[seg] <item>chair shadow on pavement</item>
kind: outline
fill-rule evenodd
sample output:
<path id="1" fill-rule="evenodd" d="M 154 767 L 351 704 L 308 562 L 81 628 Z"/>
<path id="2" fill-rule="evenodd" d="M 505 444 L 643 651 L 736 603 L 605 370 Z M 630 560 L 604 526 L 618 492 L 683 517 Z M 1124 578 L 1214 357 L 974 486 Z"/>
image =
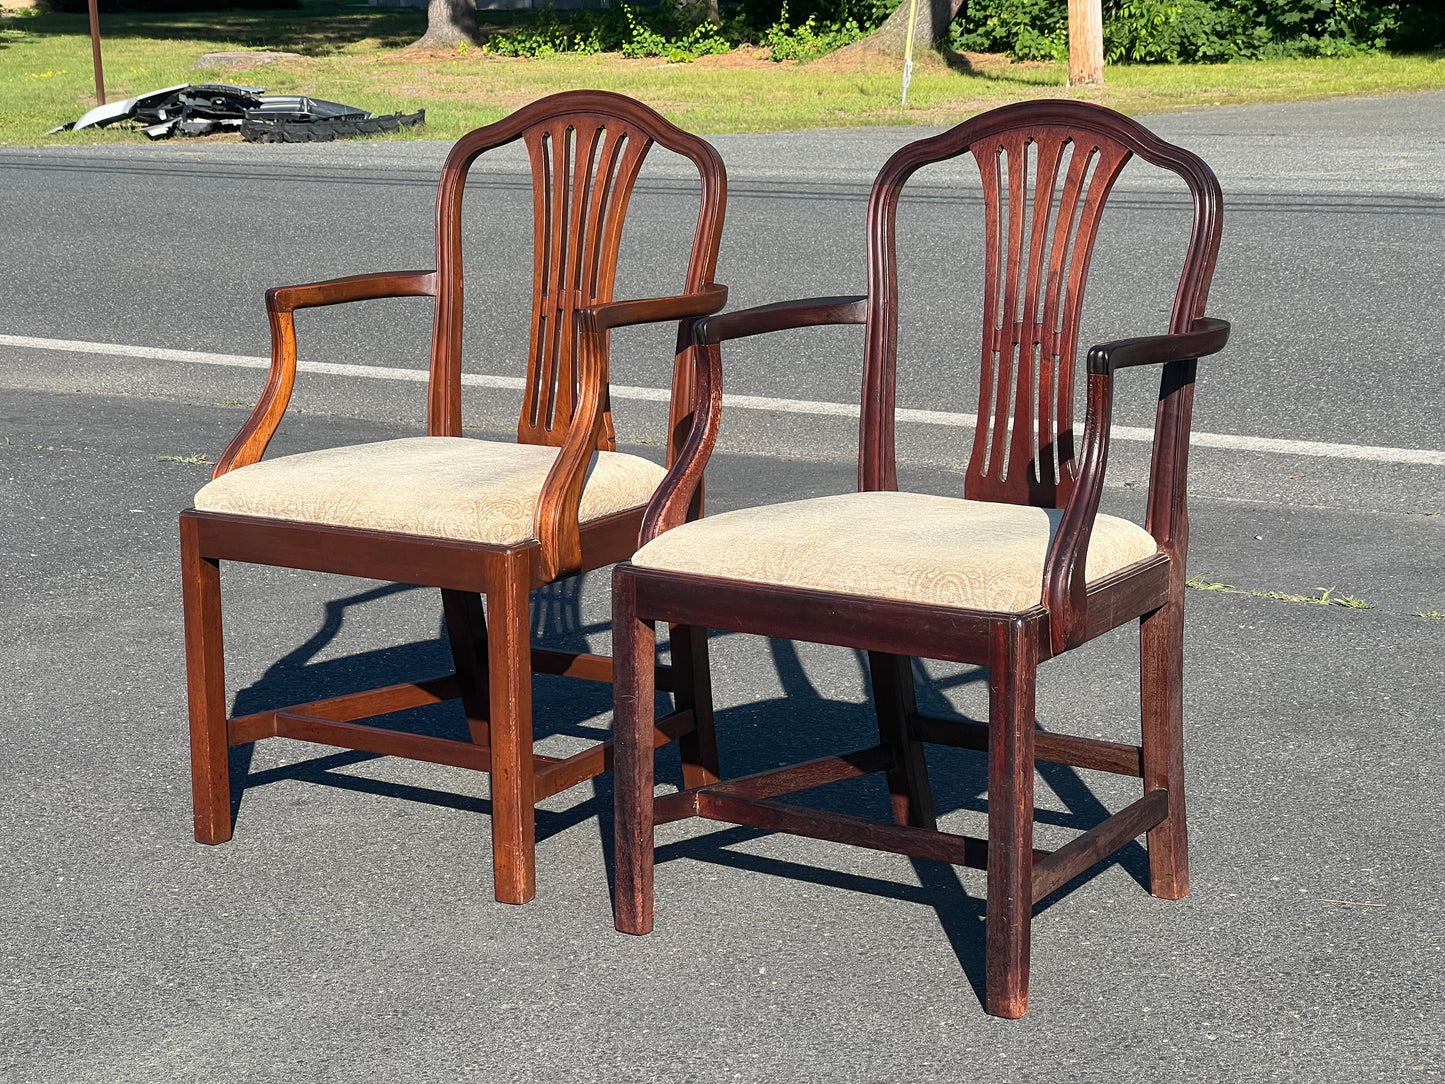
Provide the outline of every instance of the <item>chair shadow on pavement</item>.
<path id="1" fill-rule="evenodd" d="M 792 641 L 768 641 L 783 695 L 717 712 L 723 777 L 743 775 L 873 744 L 878 740 L 865 652 L 849 652 L 860 672 L 871 699 L 861 703 L 827 699 L 808 677 Z M 834 870 L 735 848 L 771 834 L 759 829 L 732 826 L 657 847 L 657 863 L 688 859 L 931 907 L 965 974 L 981 1001 L 984 995 L 984 927 L 986 894 L 983 871 L 963 872 L 945 863 L 912 858 L 917 884 Z M 986 814 L 987 768 L 983 754 L 929 745 L 927 752 L 936 811 L 942 821 L 955 812 L 974 813 L 967 827 L 944 825 L 944 829 L 984 835 L 981 817 Z M 1038 810 L 1037 822 L 1084 832 L 1110 813 L 1072 766 L 1039 763 L 1039 775 L 1067 810 Z M 874 775 L 784 797 L 789 803 L 886 820 L 892 816 L 882 775 Z M 919 713 L 940 718 L 962 718 L 944 694 L 951 688 L 987 682 L 987 670 L 976 667 L 948 677 L 933 678 L 916 658 L 913 663 Z M 1115 864 L 1148 888 L 1147 855 L 1137 841 L 1064 885 L 1036 905 L 1036 914 Z M 612 863 L 610 829 L 603 832 L 610 876 Z M 609 801 L 602 820 L 612 821 Z M 659 763 L 659 782 L 668 781 Z"/>
<path id="2" fill-rule="evenodd" d="M 718 711 L 718 735 L 725 778 L 877 743 L 872 703 L 826 698 L 806 673 L 794 642 L 770 639 L 768 644 L 782 694 Z M 983 997 L 984 892 L 981 872 L 964 876 L 950 865 L 915 858 L 916 885 L 818 867 L 734 848 L 770 833 L 748 827 L 729 827 L 658 847 L 658 863 L 688 859 L 931 907 L 977 995 Z M 408 591 L 433 592 L 404 584 L 388 584 L 329 601 L 318 629 L 234 697 L 233 714 L 241 715 L 386 684 L 413 681 L 450 672 L 452 661 L 437 599 L 438 633 L 435 638 L 333 658 L 320 658 L 349 622 L 364 621 L 366 605 Z M 237 819 L 247 791 L 288 780 L 490 816 L 491 802 L 471 795 L 349 773 L 346 768 L 382 757 L 363 751 L 341 750 L 253 772 L 254 744 L 230 749 L 232 816 Z M 535 737 L 540 741 L 603 740 L 610 730 L 611 688 L 604 684 L 539 675 L 534 678 Z M 563 652 L 589 650 L 589 636 L 607 629 L 606 621 L 585 623 L 581 606 L 586 576 L 542 587 L 532 595 L 532 641 Z M 986 812 L 987 765 L 981 754 L 929 746 L 930 775 L 938 814 L 971 813 L 976 818 Z M 607 773 L 592 780 L 592 794 L 560 811 L 537 809 L 537 839 L 543 841 L 595 816 L 610 887 L 614 878 L 612 778 Z M 1038 810 L 1038 822 L 1083 831 L 1109 813 L 1072 767 L 1040 763 L 1039 775 L 1068 811 Z M 880 776 L 870 776 L 791 796 L 786 800 L 815 808 L 887 819 L 890 805 Z M 431 736 L 466 740 L 469 734 L 459 703 L 451 702 L 382 716 L 381 725 Z M 945 695 L 948 689 L 987 680 L 980 667 L 936 679 L 914 660 L 919 712 L 936 717 L 958 717 Z M 1049 895 L 1036 906 L 1036 913 L 1116 863 L 1147 887 L 1147 857 L 1137 841 Z M 681 786 L 680 764 L 672 751 L 659 760 L 657 781 Z M 865 653 L 835 651 L 859 670 L 868 687 Z"/>
<path id="3" fill-rule="evenodd" d="M 326 602 L 322 620 L 316 632 L 269 667 L 260 679 L 236 694 L 231 713 L 238 716 L 395 683 L 412 682 L 446 674 L 454 668 L 436 591 L 405 584 L 388 584 Z M 340 749 L 284 765 L 252 771 L 255 744 L 232 747 L 229 760 L 233 820 L 236 824 L 246 792 L 285 780 L 324 785 L 361 794 L 427 804 L 490 817 L 491 803 L 487 798 L 346 772 L 346 768 L 384 757 L 370 752 Z M 534 678 L 535 737 L 598 740 L 609 735 L 611 706 L 610 686 L 542 675 Z M 404 592 L 419 592 L 418 604 L 431 605 L 439 618 L 436 638 L 331 658 L 319 658 L 349 622 L 365 622 L 367 604 Z M 581 616 L 582 576 L 546 586 L 533 593 L 532 640 L 564 652 L 588 650 L 587 634 L 607 627 L 605 622 L 585 625 Z M 461 703 L 454 701 L 377 717 L 375 724 L 432 737 L 470 740 Z M 537 837 L 544 840 L 594 815 L 596 803 L 590 800 L 560 812 L 537 810 Z"/>

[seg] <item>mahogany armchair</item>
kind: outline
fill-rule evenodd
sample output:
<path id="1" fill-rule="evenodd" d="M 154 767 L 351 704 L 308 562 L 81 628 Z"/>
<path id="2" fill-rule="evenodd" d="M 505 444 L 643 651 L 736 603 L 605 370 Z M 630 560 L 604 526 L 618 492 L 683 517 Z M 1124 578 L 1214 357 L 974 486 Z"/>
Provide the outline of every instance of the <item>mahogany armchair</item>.
<path id="1" fill-rule="evenodd" d="M 233 835 L 228 747 L 279 736 L 490 772 L 496 899 L 521 904 L 535 895 L 535 802 L 606 770 L 612 749 L 602 744 L 561 760 L 533 752 L 532 672 L 610 681 L 611 659 L 532 649 L 528 593 L 535 587 L 624 559 L 635 547 L 644 508 L 665 470 L 645 459 L 617 452 L 608 398 L 609 331 L 645 322 L 678 321 L 668 448 L 670 462 L 693 414 L 692 368 L 684 362 L 694 319 L 722 308 L 727 291 L 713 282 L 725 205 L 725 169 L 713 148 L 634 100 L 603 92 L 568 92 L 545 98 L 460 139 L 445 161 L 437 201 L 435 270 L 366 275 L 269 290 L 266 299 L 273 340 L 271 374 L 259 403 L 180 522 L 196 839 L 214 845 Z M 223 662 L 219 566 L 224 559 L 440 587 L 455 674 L 228 718 Z M 289 401 L 296 374 L 295 309 L 401 295 L 435 299 L 426 436 L 261 459 Z M 529 363 L 516 443 L 463 439 L 461 421 L 462 247 L 461 200 L 469 168 L 481 152 L 522 140 L 530 156 L 535 214 L 534 285 Z M 691 160 L 699 175 L 701 202 L 682 294 L 649 300 L 612 300 L 624 218 L 643 160 L 654 143 Z M 459 697 L 473 738 L 468 743 L 386 729 L 361 720 Z M 680 738 L 685 770 L 694 782 L 717 778 L 709 716 L 688 714 L 657 734 L 659 742 Z M 690 678 L 677 689 L 680 706 L 691 706 Z M 685 643 L 676 663 L 687 670 Z"/>
<path id="2" fill-rule="evenodd" d="M 1111 110 L 1080 103 L 1039 101 L 1004 107 L 901 149 L 882 167 L 868 205 L 868 295 L 782 303 L 708 318 L 696 325 L 699 418 L 646 512 L 640 549 L 614 571 L 616 926 L 638 935 L 653 929 L 653 825 L 698 816 L 987 869 L 985 1009 L 994 1016 L 1019 1017 L 1027 1011 L 1032 905 L 1145 832 L 1152 893 L 1175 900 L 1188 892 L 1183 771 L 1181 674 L 1187 517 L 1185 480 L 1196 360 L 1224 347 L 1229 324 L 1203 316 L 1222 229 L 1219 186 L 1204 162 Z M 874 747 L 653 798 L 654 621 L 691 630 L 724 629 L 867 650 L 880 738 Z M 961 498 L 898 492 L 895 466 L 894 411 L 899 282 L 894 229 L 901 188 L 918 168 L 968 153 L 977 161 L 984 192 L 983 344 L 977 425 Z M 687 519 L 721 422 L 721 341 L 787 328 L 849 323 L 866 325 L 857 492 Z M 1167 334 L 1104 343 L 1087 351 L 1087 411 L 1078 437 L 1072 420 L 1077 339 L 1085 281 L 1102 211 L 1119 172 L 1132 155 L 1180 175 L 1193 198 L 1193 223 Z M 1036 674 L 1039 664 L 1136 618 L 1140 621 L 1142 730 L 1139 746 L 1036 729 Z M 1145 526 L 1098 513 L 1108 455 L 1115 374 L 1140 364 L 1162 367 Z M 1035 761 L 1140 777 L 1143 796 L 1051 854 L 1033 848 Z M 981 750 L 988 756 L 988 840 L 938 831 L 924 754 L 925 742 Z M 917 710 L 910 656 L 987 666 L 989 723 L 927 718 Z M 832 781 L 883 771 L 895 823 L 803 808 L 770 800 Z"/>

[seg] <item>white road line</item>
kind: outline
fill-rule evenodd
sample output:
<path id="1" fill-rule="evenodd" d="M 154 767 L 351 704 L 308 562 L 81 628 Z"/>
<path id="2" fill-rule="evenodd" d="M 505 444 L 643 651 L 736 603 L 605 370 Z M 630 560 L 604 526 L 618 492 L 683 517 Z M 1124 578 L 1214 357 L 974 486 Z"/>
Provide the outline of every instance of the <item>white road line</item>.
<path id="1" fill-rule="evenodd" d="M 1319 457 L 1388 463 L 1445 466 L 1445 451 L 1291 440 L 1200 432 L 1191 434 L 1194 446 L 1285 455 Z M 0 346 L 247 368 L 269 368 L 269 359 L 249 356 L 0 334 Z M 853 404 L 733 394 L 724 394 L 724 405 L 738 409 L 853 418 L 859 417 L 859 407 Z M 376 366 L 301 361 L 297 368 L 304 372 L 372 379 L 426 382 L 427 370 Z M 897 421 L 971 429 L 977 422 L 974 414 L 897 408 Z M 666 389 L 612 385 L 611 394 L 618 399 L 667 403 L 670 393 Z M 521 390 L 525 382 L 521 378 L 463 373 L 463 385 L 508 390 Z M 1126 441 L 1152 442 L 1153 430 L 1140 427 L 1114 426 L 1112 437 Z"/>

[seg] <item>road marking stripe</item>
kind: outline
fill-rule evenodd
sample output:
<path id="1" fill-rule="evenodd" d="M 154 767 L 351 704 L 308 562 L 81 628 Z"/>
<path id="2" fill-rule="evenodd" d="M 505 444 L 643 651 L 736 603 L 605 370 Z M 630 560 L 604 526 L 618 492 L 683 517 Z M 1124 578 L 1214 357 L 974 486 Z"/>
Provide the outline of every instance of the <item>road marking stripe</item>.
<path id="1" fill-rule="evenodd" d="M 1445 466 L 1445 451 L 1305 441 L 1195 432 L 1190 437 L 1195 446 L 1230 450 L 1391 463 Z M 269 368 L 270 359 L 238 355 L 0 334 L 0 346 L 248 368 Z M 809 415 L 859 418 L 860 408 L 853 404 L 734 394 L 724 394 L 724 404 L 733 408 Z M 426 382 L 427 370 L 377 366 L 301 361 L 297 368 L 303 372 L 373 379 Z M 973 428 L 977 422 L 974 414 L 897 408 L 897 421 L 950 427 Z M 526 383 L 522 378 L 463 373 L 463 385 L 505 390 L 521 390 Z M 624 400 L 667 402 L 671 394 L 665 389 L 612 385 L 611 396 Z M 1141 427 L 1113 426 L 1114 439 L 1152 443 L 1154 430 Z"/>

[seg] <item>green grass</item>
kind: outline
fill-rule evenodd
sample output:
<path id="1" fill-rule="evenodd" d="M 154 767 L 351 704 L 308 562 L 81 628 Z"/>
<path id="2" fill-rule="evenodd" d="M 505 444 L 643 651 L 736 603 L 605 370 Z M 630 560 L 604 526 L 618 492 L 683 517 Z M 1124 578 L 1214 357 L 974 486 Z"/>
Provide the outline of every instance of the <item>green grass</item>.
<path id="1" fill-rule="evenodd" d="M 111 101 L 181 82 L 228 81 L 339 100 L 381 113 L 427 109 L 428 125 L 405 138 L 451 139 L 546 93 L 569 88 L 607 88 L 645 100 L 684 127 L 703 132 L 754 132 L 842 126 L 952 123 L 996 104 L 1039 96 L 1067 96 L 1099 101 L 1132 114 L 1204 106 L 1445 88 L 1445 58 L 1437 55 L 1256 62 L 1209 66 L 1111 66 L 1102 90 L 1067 90 L 1062 66 L 1044 63 L 1012 64 L 998 57 L 922 58 L 914 74 L 907 111 L 898 108 L 899 74 L 886 59 L 832 56 L 809 64 L 772 63 L 755 50 L 678 65 L 606 54 L 525 60 L 487 56 L 480 50 L 420 54 L 403 49 L 424 30 L 424 13 L 411 9 L 358 8 L 337 0 L 306 0 L 300 11 L 103 15 L 101 21 L 107 94 Z M 95 104 L 87 19 L 78 15 L 35 14 L 32 8 L 0 18 L 0 144 L 144 142 L 139 132 L 93 131 L 46 137 L 44 131 L 76 117 Z M 263 47 L 304 54 L 300 59 L 237 72 L 192 67 L 202 53 Z M 517 16 L 491 15 L 494 26 Z"/>

